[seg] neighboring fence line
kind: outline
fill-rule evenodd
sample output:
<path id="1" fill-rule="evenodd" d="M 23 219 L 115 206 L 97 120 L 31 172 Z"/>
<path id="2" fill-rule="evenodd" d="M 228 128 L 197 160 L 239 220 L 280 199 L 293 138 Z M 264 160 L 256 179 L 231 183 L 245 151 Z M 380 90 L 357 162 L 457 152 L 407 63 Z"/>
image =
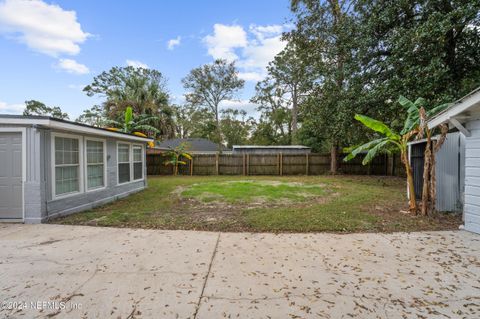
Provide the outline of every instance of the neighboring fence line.
<path id="1" fill-rule="evenodd" d="M 194 154 L 192 162 L 187 159 L 182 159 L 188 165 L 179 165 L 179 175 L 246 175 L 319 175 L 328 174 L 330 170 L 330 154 L 320 154 L 316 153 L 306 154 Z M 403 166 L 398 155 L 390 156 L 386 154 L 375 157 L 369 165 L 362 165 L 362 156 L 356 158 L 348 162 L 342 162 L 343 157 L 338 159 L 339 168 L 338 172 L 343 174 L 360 175 L 373 175 L 404 176 L 405 174 Z M 147 154 L 147 170 L 149 175 L 173 175 L 173 168 L 164 164 L 168 157 L 162 154 Z"/>

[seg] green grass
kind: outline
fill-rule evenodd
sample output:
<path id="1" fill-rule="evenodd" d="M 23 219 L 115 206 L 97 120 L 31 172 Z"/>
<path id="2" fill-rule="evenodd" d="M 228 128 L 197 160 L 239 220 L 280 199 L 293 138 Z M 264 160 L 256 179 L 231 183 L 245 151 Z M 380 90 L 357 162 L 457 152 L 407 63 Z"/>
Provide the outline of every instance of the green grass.
<path id="1" fill-rule="evenodd" d="M 51 223 L 123 227 L 132 227 L 170 229 L 194 229 L 222 231 L 310 232 L 314 231 L 341 232 L 409 231 L 451 229 L 457 227 L 461 220 L 455 215 L 440 215 L 432 217 L 410 216 L 399 211 L 406 208 L 405 187 L 404 180 L 399 178 L 344 176 L 252 177 L 237 177 L 220 176 L 196 177 L 150 177 L 148 189 L 113 203 L 89 211 L 54 220 Z"/>
<path id="2" fill-rule="evenodd" d="M 263 201 L 286 200 L 297 202 L 304 201 L 311 197 L 325 194 L 324 186 L 273 181 L 253 180 L 238 180 L 236 181 L 217 182 L 219 181 L 204 182 L 192 185 L 186 190 L 181 193 L 182 196 L 196 198 L 204 202 L 219 201 L 224 201 L 230 203 L 247 203 L 254 202 L 259 200 Z"/>

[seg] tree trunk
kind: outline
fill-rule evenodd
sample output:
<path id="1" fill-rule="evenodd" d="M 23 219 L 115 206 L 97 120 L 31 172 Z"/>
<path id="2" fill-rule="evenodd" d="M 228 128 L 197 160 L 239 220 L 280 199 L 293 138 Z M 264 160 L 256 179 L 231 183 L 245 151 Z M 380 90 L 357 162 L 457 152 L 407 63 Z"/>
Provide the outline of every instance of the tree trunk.
<path id="1" fill-rule="evenodd" d="M 296 145 L 297 141 L 298 119 L 298 103 L 297 90 L 295 86 L 294 87 L 292 91 L 292 136 L 291 143 Z"/>
<path id="2" fill-rule="evenodd" d="M 337 149 L 338 147 L 336 142 L 334 142 L 332 143 L 331 152 L 331 165 L 330 170 L 331 174 L 335 175 L 337 172 L 338 164 L 337 160 L 338 154 Z"/>
<path id="3" fill-rule="evenodd" d="M 429 131 L 427 131 L 427 142 L 426 147 L 424 153 L 424 163 L 423 180 L 422 201 L 421 214 L 425 216 L 428 214 L 430 205 L 429 206 L 430 198 L 430 193 L 429 189 L 430 185 L 431 160 L 432 160 L 431 136 Z"/>
<path id="4" fill-rule="evenodd" d="M 401 152 L 401 157 L 403 164 L 404 164 L 407 176 L 407 182 L 409 193 L 409 211 L 415 214 L 417 213 L 417 208 L 415 196 L 415 191 L 413 178 L 411 166 L 408 160 L 408 156 L 406 151 Z"/>
<path id="5" fill-rule="evenodd" d="M 448 125 L 442 123 L 441 128 L 441 133 L 440 137 L 432 147 L 430 174 L 430 196 L 431 206 L 430 208 L 433 212 L 436 208 L 436 154 L 440 149 L 446 139 L 448 131 Z"/>
<path id="6" fill-rule="evenodd" d="M 218 111 L 218 107 L 217 105 L 215 113 L 216 123 L 216 129 L 217 133 L 218 143 L 221 144 L 222 140 L 221 133 L 219 117 Z M 220 148 L 220 144 L 219 147 Z M 220 149 L 218 150 L 220 151 Z"/>

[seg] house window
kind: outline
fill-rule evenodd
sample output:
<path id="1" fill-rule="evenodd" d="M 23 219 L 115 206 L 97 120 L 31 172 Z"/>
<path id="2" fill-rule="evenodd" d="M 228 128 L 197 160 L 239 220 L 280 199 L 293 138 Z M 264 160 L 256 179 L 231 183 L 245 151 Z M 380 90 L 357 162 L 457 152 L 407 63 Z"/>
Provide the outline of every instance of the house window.
<path id="1" fill-rule="evenodd" d="M 129 182 L 131 177 L 130 174 L 130 144 L 119 143 L 118 146 L 118 183 L 120 184 L 124 183 Z"/>
<path id="2" fill-rule="evenodd" d="M 86 139 L 86 160 L 87 190 L 91 190 L 105 187 L 105 157 L 104 142 L 97 140 L 90 140 Z"/>
<path id="3" fill-rule="evenodd" d="M 55 163 L 55 196 L 78 192 L 80 191 L 80 163 L 79 139 L 73 138 L 60 137 L 56 136 L 54 141 Z"/>
<path id="4" fill-rule="evenodd" d="M 136 180 L 143 179 L 143 151 L 142 146 L 133 146 L 133 179 Z"/>

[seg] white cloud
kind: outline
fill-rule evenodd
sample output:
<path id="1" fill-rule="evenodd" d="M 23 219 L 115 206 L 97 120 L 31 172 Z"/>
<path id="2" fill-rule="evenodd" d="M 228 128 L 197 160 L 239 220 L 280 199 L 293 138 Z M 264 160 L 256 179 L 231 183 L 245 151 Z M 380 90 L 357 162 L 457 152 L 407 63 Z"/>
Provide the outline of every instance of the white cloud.
<path id="1" fill-rule="evenodd" d="M 175 37 L 177 38 L 171 39 L 167 42 L 167 47 L 169 50 L 173 50 L 175 47 L 176 46 L 180 45 L 181 41 L 181 37 L 179 36 Z"/>
<path id="2" fill-rule="evenodd" d="M 238 57 L 234 51 L 237 48 L 241 48 L 246 47 L 248 43 L 247 38 L 247 34 L 242 26 L 234 25 L 229 26 L 221 24 L 214 24 L 214 31 L 213 35 L 208 35 L 202 39 L 207 46 L 209 55 L 210 55 L 215 59 L 225 59 L 229 61 L 236 60 Z"/>
<path id="3" fill-rule="evenodd" d="M 0 101 L 0 114 L 22 114 L 25 108 L 25 104 L 8 104 L 4 102 Z"/>
<path id="4" fill-rule="evenodd" d="M 72 59 L 60 59 L 57 65 L 57 67 L 69 73 L 82 75 L 83 74 L 88 74 L 90 71 L 88 67 L 82 64 L 81 64 L 76 61 Z"/>
<path id="5" fill-rule="evenodd" d="M 131 66 L 135 68 L 141 68 L 148 69 L 149 67 L 148 65 L 140 61 L 136 60 L 128 60 L 127 58 L 126 62 L 127 66 Z"/>
<path id="6" fill-rule="evenodd" d="M 230 25 L 215 24 L 213 34 L 202 38 L 208 49 L 208 54 L 215 58 L 222 58 L 231 61 L 236 61 L 240 71 L 239 75 L 243 80 L 256 82 L 263 79 L 266 74 L 266 67 L 271 60 L 285 47 L 286 42 L 281 40 L 281 34 L 289 27 L 285 25 L 270 25 L 264 26 L 250 25 L 247 32 L 242 26 L 236 25 Z"/>
<path id="7" fill-rule="evenodd" d="M 257 109 L 258 105 L 254 103 L 252 103 L 248 100 L 224 100 L 220 103 L 219 107 L 221 110 L 224 109 L 228 109 L 228 108 L 240 110 L 245 110 L 249 116 L 252 116 L 256 118 L 258 117 L 258 113 Z"/>
<path id="8" fill-rule="evenodd" d="M 0 33 L 11 36 L 35 51 L 56 57 L 61 54 L 77 55 L 81 49 L 79 45 L 87 39 L 90 34 L 83 31 L 79 22 L 77 21 L 76 12 L 64 10 L 60 6 L 52 4 L 48 4 L 40 0 L 6 0 L 0 4 Z"/>
<path id="9" fill-rule="evenodd" d="M 254 72 L 239 72 L 238 77 L 239 75 L 239 78 L 244 80 L 247 81 L 257 82 L 262 80 L 265 78 L 265 74 L 264 73 Z"/>

